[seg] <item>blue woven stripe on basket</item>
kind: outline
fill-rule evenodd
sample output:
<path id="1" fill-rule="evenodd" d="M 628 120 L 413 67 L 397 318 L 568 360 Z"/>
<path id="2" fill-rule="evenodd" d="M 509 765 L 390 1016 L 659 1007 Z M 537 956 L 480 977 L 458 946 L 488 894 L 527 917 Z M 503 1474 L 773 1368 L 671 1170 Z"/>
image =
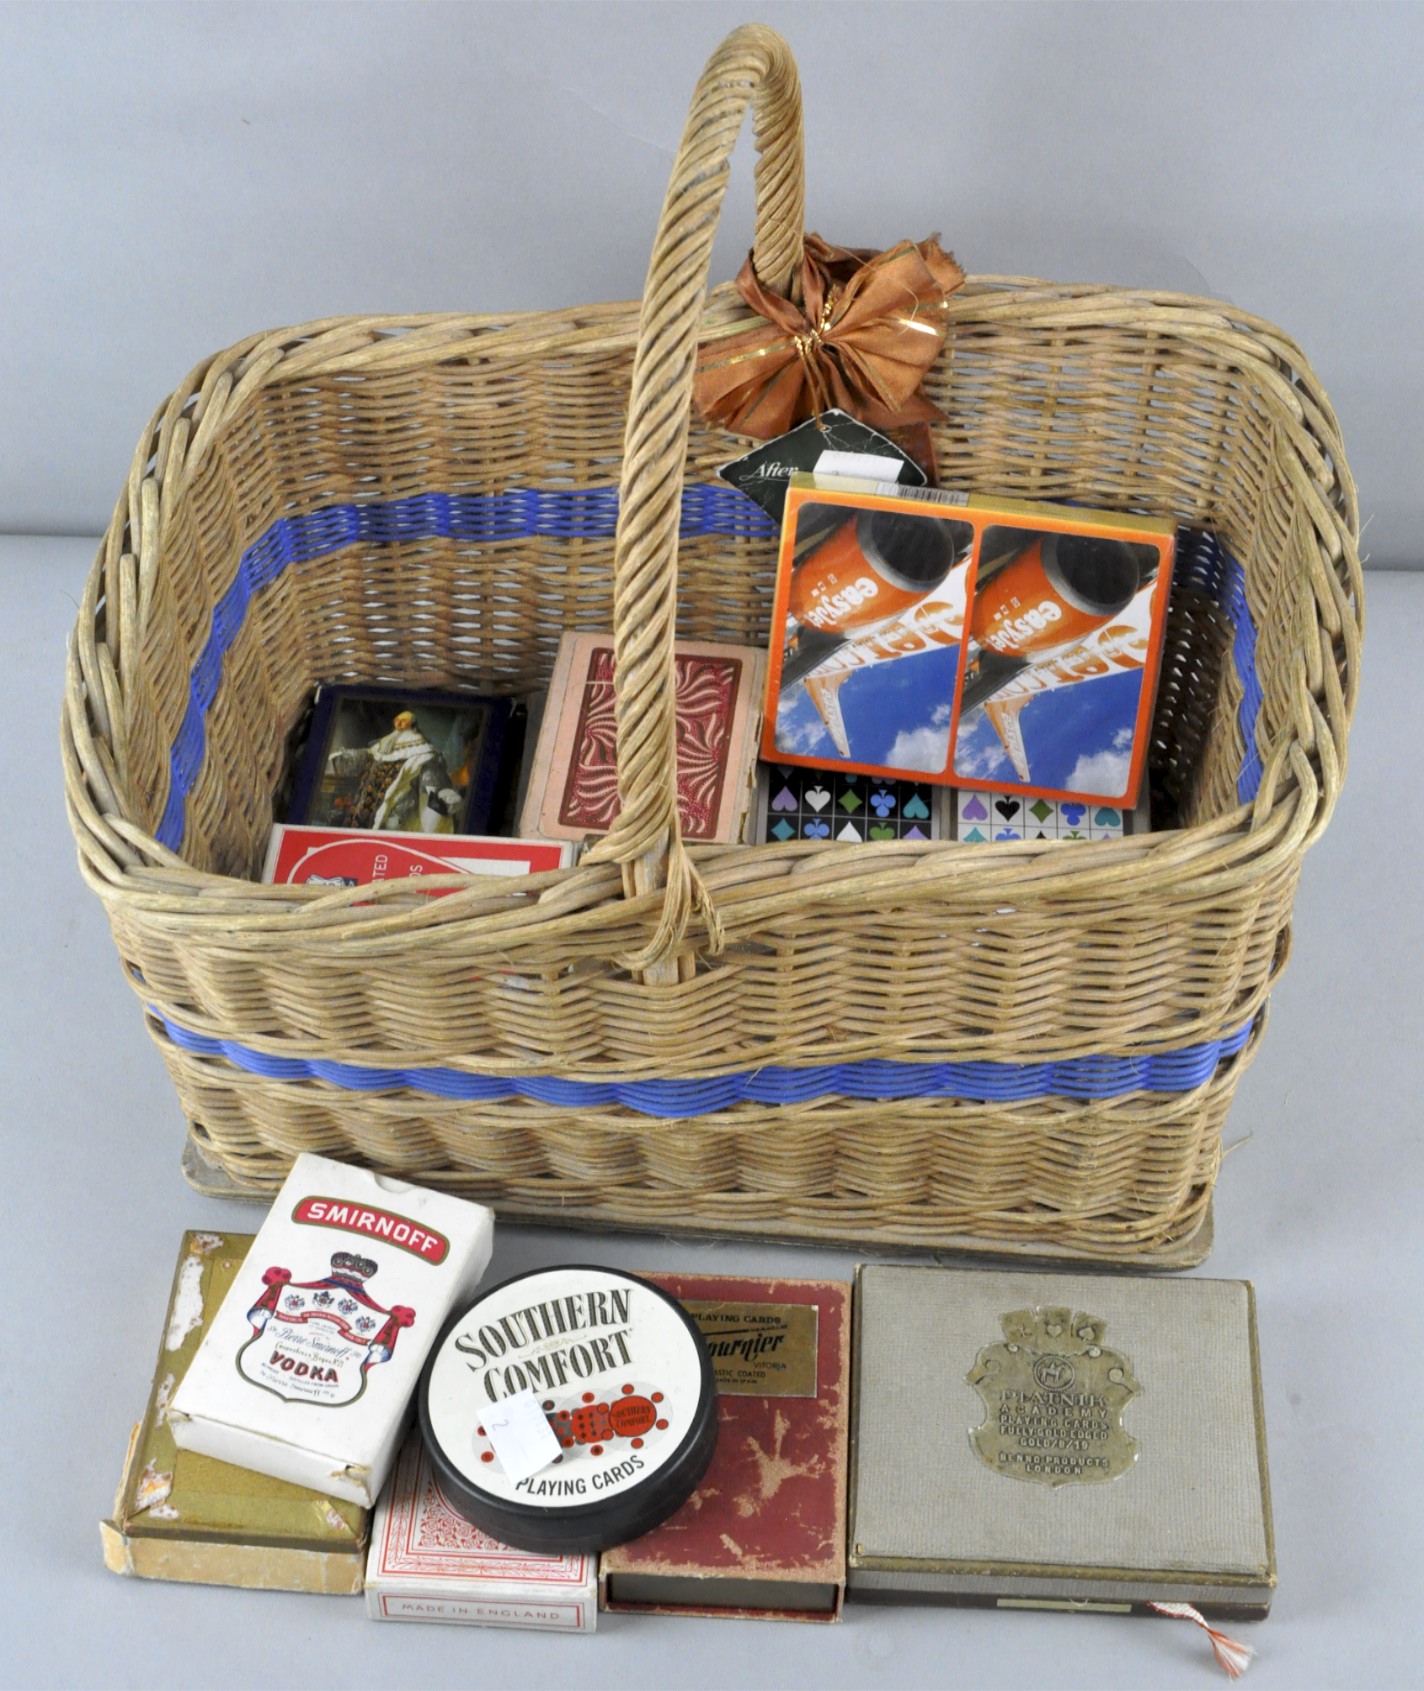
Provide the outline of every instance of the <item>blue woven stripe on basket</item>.
<path id="1" fill-rule="evenodd" d="M 370 545 L 435 538 L 486 541 L 542 537 L 607 538 L 615 534 L 619 491 L 612 486 L 587 489 L 515 489 L 494 495 L 427 493 L 396 501 L 332 506 L 302 516 L 279 519 L 242 555 L 234 581 L 214 609 L 210 634 L 191 672 L 188 707 L 170 751 L 171 776 L 166 807 L 155 834 L 160 843 L 175 851 L 181 849 L 187 796 L 200 775 L 206 751 L 205 718 L 220 685 L 224 657 L 237 638 L 254 595 L 275 580 L 294 562 L 310 562 L 358 543 Z M 1254 798 L 1261 776 L 1254 731 L 1262 697 L 1255 666 L 1255 633 L 1246 599 L 1244 573 L 1211 536 L 1201 535 L 1184 544 L 1176 562 L 1177 578 L 1213 596 L 1235 627 L 1234 658 L 1243 689 L 1240 718 L 1246 754 L 1237 785 L 1242 803 Z M 771 518 L 729 485 L 699 484 L 683 489 L 680 535 L 774 540 L 777 529 Z"/>
<path id="2" fill-rule="evenodd" d="M 445 1068 L 384 1069 L 329 1061 L 270 1056 L 234 1041 L 199 1035 L 149 1008 L 174 1044 L 195 1054 L 226 1059 L 241 1069 L 284 1082 L 319 1080 L 339 1089 L 374 1092 L 413 1091 L 456 1100 L 489 1102 L 517 1096 L 570 1109 L 620 1105 L 650 1117 L 679 1118 L 713 1114 L 741 1103 L 796 1104 L 827 1096 L 886 1101 L 925 1097 L 984 1102 L 1018 1102 L 1053 1096 L 1089 1101 L 1109 1099 L 1136 1092 L 1186 1093 L 1210 1081 L 1221 1062 L 1239 1053 L 1251 1033 L 1251 1022 L 1228 1037 L 1141 1057 L 1093 1056 L 1030 1064 L 977 1061 L 958 1063 L 908 1063 L 874 1060 L 800 1068 L 768 1067 L 701 1080 L 662 1079 L 601 1083 L 550 1077 L 494 1077 Z"/>
<path id="3" fill-rule="evenodd" d="M 180 849 L 185 821 L 185 800 L 200 775 L 206 749 L 204 720 L 220 685 L 224 656 L 237 639 L 253 596 L 280 576 L 290 564 L 314 561 L 359 543 L 369 545 L 440 538 L 468 541 L 492 541 L 537 538 L 610 538 L 616 530 L 619 490 L 611 486 L 580 490 L 523 488 L 492 495 L 428 493 L 395 501 L 333 506 L 302 516 L 278 519 L 242 556 L 233 583 L 215 607 L 209 636 L 191 672 L 188 707 L 170 752 L 171 780 L 166 808 L 155 835 L 169 849 Z M 731 486 L 693 485 L 682 491 L 681 536 L 717 535 L 732 538 L 775 540 L 777 527 L 764 512 Z"/>

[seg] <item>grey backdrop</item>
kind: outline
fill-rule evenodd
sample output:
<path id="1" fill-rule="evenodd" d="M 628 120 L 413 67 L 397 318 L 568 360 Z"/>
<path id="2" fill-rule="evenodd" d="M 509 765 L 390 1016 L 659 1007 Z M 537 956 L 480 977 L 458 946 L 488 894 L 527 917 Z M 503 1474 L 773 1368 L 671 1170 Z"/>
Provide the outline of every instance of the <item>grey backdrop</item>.
<path id="1" fill-rule="evenodd" d="M 781 28 L 799 57 L 806 97 L 810 226 L 844 243 L 881 245 L 939 230 L 969 269 L 1215 294 L 1281 325 L 1301 343 L 1337 406 L 1369 525 L 1363 545 L 1375 566 L 1424 563 L 1418 411 L 1424 262 L 1424 10 L 1415 5 L 681 4 L 40 4 L 0 3 L 0 348 L 0 533 L 97 533 L 105 524 L 150 411 L 200 357 L 257 330 L 339 313 L 556 307 L 637 294 L 687 101 L 702 62 L 727 28 L 755 17 Z M 713 274 L 733 275 L 751 235 L 749 167 L 735 184 Z"/>

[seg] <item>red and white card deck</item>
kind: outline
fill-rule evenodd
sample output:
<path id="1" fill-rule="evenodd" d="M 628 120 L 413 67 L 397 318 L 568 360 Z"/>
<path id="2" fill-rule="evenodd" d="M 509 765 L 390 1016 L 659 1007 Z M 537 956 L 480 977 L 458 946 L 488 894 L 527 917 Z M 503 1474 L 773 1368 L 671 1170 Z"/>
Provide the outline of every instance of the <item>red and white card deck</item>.
<path id="1" fill-rule="evenodd" d="M 562 868 L 573 860 L 576 848 L 569 844 L 480 836 L 429 836 L 279 824 L 273 829 L 262 881 L 277 884 L 309 884 L 352 887 L 411 877 L 459 874 L 493 876 L 524 875 Z M 432 890 L 433 897 L 458 889 L 445 887 Z"/>
<path id="2" fill-rule="evenodd" d="M 374 1619 L 463 1623 L 581 1633 L 596 1630 L 598 1557 L 584 1553 L 548 1554 L 515 1549 L 491 1538 L 450 1506 L 442 1493 L 423 1442 L 417 1434 L 406 1443 L 376 1515 L 366 1573 L 367 1612 Z"/>
<path id="3" fill-rule="evenodd" d="M 756 744 L 766 659 L 764 652 L 750 647 L 679 641 L 675 649 L 676 722 L 679 813 L 683 838 L 690 843 L 734 843 L 744 839 L 754 795 Z M 552 677 L 533 770 L 519 822 L 520 834 L 534 838 L 579 840 L 608 831 L 618 814 L 613 639 L 607 634 L 565 634 Z"/>

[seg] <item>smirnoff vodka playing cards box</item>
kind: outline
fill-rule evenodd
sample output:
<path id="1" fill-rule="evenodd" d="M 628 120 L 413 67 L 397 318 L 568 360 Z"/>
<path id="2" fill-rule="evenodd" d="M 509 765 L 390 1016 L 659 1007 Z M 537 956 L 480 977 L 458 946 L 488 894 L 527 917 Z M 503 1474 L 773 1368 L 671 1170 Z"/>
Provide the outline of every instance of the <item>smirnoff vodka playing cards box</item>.
<path id="1" fill-rule="evenodd" d="M 420 1369 L 450 1310 L 472 1293 L 492 1253 L 493 1214 L 479 1206 L 316 1156 L 300 1155 L 170 1405 L 169 1420 L 177 1445 L 368 1506 L 374 1505 L 401 1439 Z"/>

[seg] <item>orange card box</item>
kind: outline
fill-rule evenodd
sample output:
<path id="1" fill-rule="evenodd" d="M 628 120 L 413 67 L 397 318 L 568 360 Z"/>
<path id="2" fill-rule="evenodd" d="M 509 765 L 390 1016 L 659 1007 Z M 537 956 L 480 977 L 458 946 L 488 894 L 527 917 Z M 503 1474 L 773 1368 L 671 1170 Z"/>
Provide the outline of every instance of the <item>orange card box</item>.
<path id="1" fill-rule="evenodd" d="M 774 603 L 761 755 L 769 761 L 1129 807 L 1136 802 L 1145 762 L 1173 557 L 1174 524 L 1164 520 L 834 477 L 798 474 L 788 490 Z"/>

